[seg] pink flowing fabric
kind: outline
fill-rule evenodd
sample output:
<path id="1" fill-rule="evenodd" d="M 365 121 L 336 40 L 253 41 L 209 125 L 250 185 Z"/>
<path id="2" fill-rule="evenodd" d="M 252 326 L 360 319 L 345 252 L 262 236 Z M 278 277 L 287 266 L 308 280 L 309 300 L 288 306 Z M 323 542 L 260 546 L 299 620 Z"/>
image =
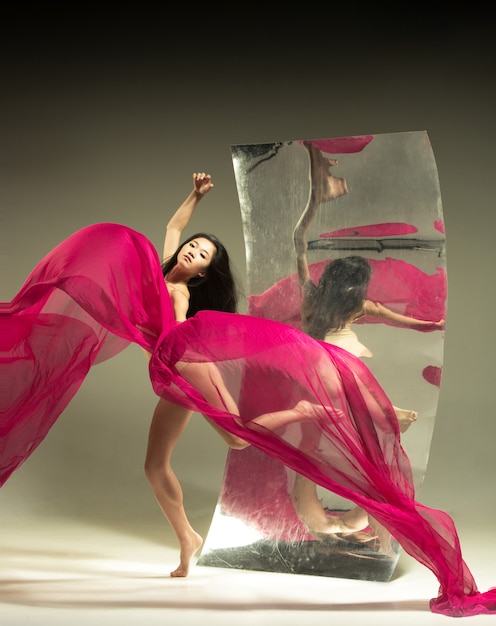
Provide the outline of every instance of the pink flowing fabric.
<path id="1" fill-rule="evenodd" d="M 97 224 L 80 230 L 60 244 L 38 264 L 13 301 L 0 304 L 0 484 L 4 483 L 38 446 L 81 385 L 90 368 L 116 355 L 133 341 L 152 353 L 148 372 L 156 395 L 209 416 L 220 426 L 241 437 L 270 456 L 327 489 L 360 505 L 391 532 L 407 552 L 431 570 L 440 582 L 439 596 L 430 601 L 432 611 L 456 617 L 496 612 L 496 588 L 480 594 L 462 555 L 453 520 L 444 512 L 416 503 L 409 461 L 401 446 L 396 417 L 388 398 L 363 362 L 337 347 L 312 339 L 300 331 L 282 323 L 245 315 L 203 311 L 181 324 L 175 323 L 171 303 L 163 278 L 158 256 L 151 242 L 138 232 L 118 224 Z M 301 416 L 304 423 L 296 421 L 274 430 L 259 423 L 262 414 L 287 410 L 306 400 Z"/>

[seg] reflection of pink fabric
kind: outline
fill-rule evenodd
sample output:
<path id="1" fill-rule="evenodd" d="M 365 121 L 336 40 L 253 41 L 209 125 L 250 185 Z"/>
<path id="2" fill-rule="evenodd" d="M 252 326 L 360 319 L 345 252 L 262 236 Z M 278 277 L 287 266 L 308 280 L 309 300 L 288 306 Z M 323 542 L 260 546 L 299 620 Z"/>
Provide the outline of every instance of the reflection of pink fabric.
<path id="1" fill-rule="evenodd" d="M 288 489 L 288 479 L 286 467 L 271 456 L 261 453 L 258 448 L 251 446 L 243 450 L 229 451 L 219 500 L 224 514 L 232 515 L 258 531 L 267 539 L 296 542 L 313 539 L 308 533 L 296 513 Z"/>
<path id="2" fill-rule="evenodd" d="M 444 222 L 440 220 L 436 220 L 434 223 L 434 227 L 440 232 L 444 234 L 445 233 L 445 229 Z"/>
<path id="3" fill-rule="evenodd" d="M 240 520 L 263 535 L 264 539 L 279 541 L 298 542 L 316 539 L 310 534 L 295 512 L 288 487 L 288 471 L 282 463 L 253 446 L 240 450 L 229 450 L 219 500 L 224 514 L 233 516 L 236 520 Z M 339 515 L 339 512 L 332 512 L 333 516 Z"/>
<path id="4" fill-rule="evenodd" d="M 353 227 L 336 230 L 328 233 L 323 233 L 319 236 L 324 239 L 327 238 L 341 238 L 368 237 L 377 238 L 391 236 L 402 236 L 418 232 L 418 229 L 413 225 L 405 223 L 384 223 L 380 224 L 372 224 Z"/>
<path id="5" fill-rule="evenodd" d="M 383 260 L 368 259 L 373 270 L 367 296 L 372 301 L 379 302 L 401 314 L 423 320 L 438 321 L 446 317 L 447 278 L 444 268 L 437 268 L 437 274 L 428 275 L 409 263 L 389 257 Z M 301 329 L 300 309 L 301 299 L 299 295 L 298 278 L 296 273 L 281 280 L 261 294 L 251 296 L 248 300 L 249 314 L 283 322 Z M 330 261 L 322 261 L 313 264 L 309 267 L 312 280 L 317 283 L 324 268 Z M 357 321 L 356 323 L 379 323 L 394 324 L 386 320 L 368 317 Z M 433 330 L 433 328 L 423 327 L 419 331 Z"/>
<path id="6" fill-rule="evenodd" d="M 416 503 L 409 461 L 401 445 L 396 416 L 388 398 L 363 362 L 337 347 L 313 340 L 293 327 L 250 316 L 204 311 L 178 325 L 174 322 L 171 302 L 163 280 L 159 259 L 151 243 L 143 236 L 123 226 L 106 224 L 87 227 L 58 245 L 33 271 L 14 300 L 0 305 L 0 480 L 3 484 L 41 442 L 92 366 L 119 353 L 130 341 L 152 351 L 149 373 L 154 390 L 161 397 L 209 416 L 219 425 L 323 487 L 363 507 L 395 536 L 405 550 L 436 574 L 441 586 L 439 596 L 430 602 L 433 611 L 457 616 L 496 612 L 496 589 L 481 594 L 462 558 L 454 522 L 446 513 Z M 302 438 L 298 423 L 273 432 L 251 421 L 268 410 L 289 409 L 304 398 L 315 407 Z M 229 411 L 224 384 L 239 401 L 240 417 Z"/>
<path id="7" fill-rule="evenodd" d="M 323 152 L 327 154 L 341 154 L 361 152 L 373 139 L 373 135 L 366 135 L 364 136 L 357 136 L 316 140 L 307 141 L 307 143 L 312 144 L 318 148 Z"/>
<path id="8" fill-rule="evenodd" d="M 435 386 L 440 387 L 442 375 L 442 368 L 435 366 L 428 366 L 423 369 L 422 375 L 426 381 Z"/>

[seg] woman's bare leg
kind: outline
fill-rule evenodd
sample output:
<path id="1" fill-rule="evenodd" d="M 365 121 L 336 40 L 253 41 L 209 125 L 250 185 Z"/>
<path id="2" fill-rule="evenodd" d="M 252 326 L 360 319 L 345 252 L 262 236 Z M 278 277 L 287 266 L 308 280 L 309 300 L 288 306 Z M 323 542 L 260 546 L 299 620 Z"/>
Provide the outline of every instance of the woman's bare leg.
<path id="1" fill-rule="evenodd" d="M 299 516 L 313 534 L 351 534 L 364 529 L 369 525 L 369 518 L 366 512 L 358 506 L 351 510 L 341 517 L 327 515 L 316 493 L 316 485 L 301 475 L 297 475 L 292 499 Z M 216 367 L 212 364 L 188 364 L 183 368 L 182 363 L 180 368 L 182 375 L 201 391 L 206 399 L 214 405 L 229 411 L 234 415 L 240 415 L 236 403 L 226 388 Z M 170 575 L 177 576 L 186 576 L 191 558 L 201 545 L 202 539 L 190 526 L 181 504 L 182 515 L 172 518 L 168 507 L 169 499 L 164 499 L 163 494 L 154 488 L 159 503 L 179 539 L 181 547 L 181 565 Z M 257 417 L 252 422 L 273 431 L 295 422 L 307 422 L 321 419 L 328 414 L 324 407 L 302 399 L 293 408 L 265 414 Z M 381 546 L 381 552 L 387 554 L 391 553 L 389 532 L 372 519 L 370 524 L 379 537 Z M 207 417 L 207 419 L 220 433 L 232 448 L 241 449 L 248 445 L 245 441 L 224 432 Z M 184 409 L 165 403 L 169 407 L 168 411 L 173 412 L 171 407 L 183 414 Z M 163 427 L 159 425 L 157 429 L 162 433 Z M 166 456 L 167 464 L 171 456 Z M 159 449 L 158 459 L 162 458 Z M 162 400 L 157 407 L 156 413 L 160 406 Z M 161 434 L 156 439 L 160 441 Z M 156 455 L 150 454 L 151 459 Z M 159 424 L 163 420 L 157 419 Z M 149 463 L 147 455 L 147 469 Z"/>
<path id="2" fill-rule="evenodd" d="M 188 575 L 192 559 L 201 546 L 203 541 L 202 537 L 191 527 L 183 505 L 183 493 L 179 482 L 172 469 L 171 462 L 172 454 L 177 441 L 187 425 L 192 414 L 190 410 L 180 407 L 164 400 L 160 399 L 155 409 L 150 428 L 145 465 L 145 473 L 152 487 L 156 500 L 175 533 L 180 547 L 180 562 L 178 567 L 169 574 L 173 577 L 184 577 Z"/>
<path id="3" fill-rule="evenodd" d="M 177 368 L 185 380 L 198 390 L 211 405 L 222 410 L 227 411 L 233 415 L 239 416 L 239 410 L 237 404 L 232 396 L 223 379 L 216 365 L 212 362 L 196 363 L 190 363 L 178 362 Z M 241 438 L 226 431 L 215 423 L 216 422 L 204 414 L 205 419 L 220 435 L 232 449 L 236 449 L 240 450 L 246 448 L 249 444 Z"/>
<path id="4" fill-rule="evenodd" d="M 379 545 L 378 553 L 389 557 L 393 557 L 397 556 L 391 544 L 391 535 L 389 531 L 372 517 L 369 518 L 371 528 L 372 528 L 374 533 L 377 537 Z"/>

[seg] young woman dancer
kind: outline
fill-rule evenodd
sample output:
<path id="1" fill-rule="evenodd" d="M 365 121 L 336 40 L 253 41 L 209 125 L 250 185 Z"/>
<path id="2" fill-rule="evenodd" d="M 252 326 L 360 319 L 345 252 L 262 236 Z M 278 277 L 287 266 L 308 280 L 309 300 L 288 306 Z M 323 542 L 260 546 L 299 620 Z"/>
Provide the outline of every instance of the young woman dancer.
<path id="1" fill-rule="evenodd" d="M 175 322 L 182 322 L 204 308 L 235 313 L 237 304 L 237 293 L 226 249 L 215 236 L 203 233 L 195 234 L 180 245 L 182 234 L 199 202 L 212 187 L 211 176 L 204 173 L 194 173 L 193 178 L 194 188 L 167 224 L 163 252 L 163 275 L 173 306 Z M 161 398 L 155 409 L 150 428 L 145 466 L 145 472 L 160 507 L 176 534 L 180 547 L 180 564 L 170 575 L 174 577 L 183 577 L 188 574 L 191 560 L 202 544 L 202 538 L 192 527 L 184 510 L 182 489 L 172 468 L 171 459 L 175 444 L 192 416 L 193 411 Z M 249 444 L 220 428 L 214 422 L 210 422 L 232 448 L 242 448 Z"/>
<path id="2" fill-rule="evenodd" d="M 496 613 L 496 588 L 481 594 L 462 557 L 454 522 L 446 513 L 415 502 L 410 464 L 400 444 L 398 422 L 391 402 L 364 363 L 349 353 L 274 321 L 206 308 L 178 323 L 174 307 L 184 314 L 187 284 L 192 305 L 194 274 L 185 271 L 194 264 L 199 280 L 207 265 L 184 250 L 178 257 L 179 270 L 165 269 L 169 287 L 165 284 L 161 261 L 150 241 L 138 232 L 118 224 L 98 224 L 84 228 L 62 242 L 38 264 L 12 301 L 0 303 L 0 485 L 36 449 L 77 391 L 91 367 L 116 355 L 133 341 L 150 354 L 149 373 L 154 392 L 168 404 L 152 422 L 147 471 L 158 499 L 180 539 L 181 559 L 174 576 L 187 575 L 190 561 L 201 540 L 191 529 L 182 505 L 182 492 L 171 469 L 169 454 L 189 419 L 190 410 L 205 415 L 233 447 L 252 444 L 310 480 L 357 504 L 393 534 L 407 552 L 429 568 L 440 581 L 439 596 L 431 601 L 432 611 L 454 616 Z M 199 236 L 191 241 L 211 256 L 215 252 Z M 163 444 L 170 449 L 165 455 L 159 448 Z M 161 414 L 168 425 L 158 424 Z"/>

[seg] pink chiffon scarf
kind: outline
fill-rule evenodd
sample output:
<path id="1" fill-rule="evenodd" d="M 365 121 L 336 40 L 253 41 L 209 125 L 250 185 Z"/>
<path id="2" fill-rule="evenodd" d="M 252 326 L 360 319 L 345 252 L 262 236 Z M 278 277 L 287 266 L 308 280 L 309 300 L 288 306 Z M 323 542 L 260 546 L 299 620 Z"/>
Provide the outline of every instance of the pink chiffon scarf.
<path id="1" fill-rule="evenodd" d="M 340 348 L 311 339 L 301 331 L 283 323 L 245 315 L 203 311 L 183 323 L 175 323 L 171 303 L 162 275 L 159 257 L 151 242 L 139 233 L 123 225 L 105 223 L 85 227 L 58 245 L 37 265 L 13 300 L 0 305 L 0 485 L 32 454 L 79 389 L 91 367 L 116 355 L 133 342 L 151 353 L 149 370 L 152 387 L 158 396 L 208 416 L 226 430 L 242 438 L 267 455 L 331 491 L 360 505 L 391 532 L 405 551 L 431 570 L 440 583 L 439 595 L 430 602 L 431 611 L 452 616 L 496 613 L 496 587 L 481 594 L 462 556 L 454 521 L 445 513 L 416 502 L 409 460 L 401 445 L 396 416 L 387 396 L 363 362 Z M 296 421 L 273 430 L 254 421 L 262 415 L 291 409 L 301 401 L 306 401 L 303 423 Z"/>

